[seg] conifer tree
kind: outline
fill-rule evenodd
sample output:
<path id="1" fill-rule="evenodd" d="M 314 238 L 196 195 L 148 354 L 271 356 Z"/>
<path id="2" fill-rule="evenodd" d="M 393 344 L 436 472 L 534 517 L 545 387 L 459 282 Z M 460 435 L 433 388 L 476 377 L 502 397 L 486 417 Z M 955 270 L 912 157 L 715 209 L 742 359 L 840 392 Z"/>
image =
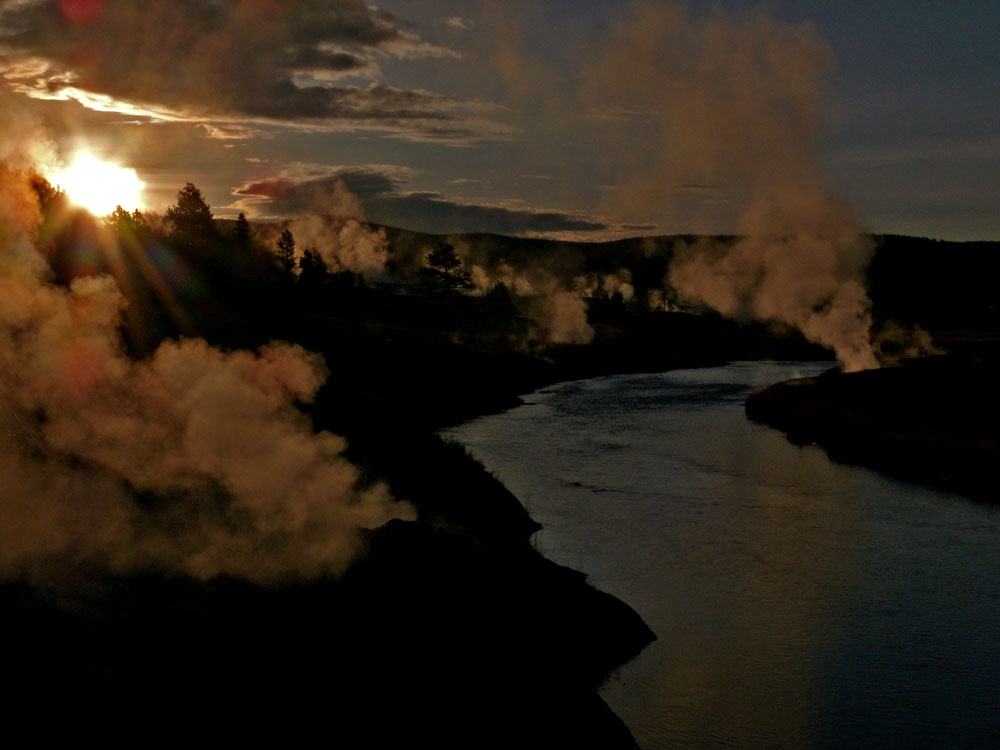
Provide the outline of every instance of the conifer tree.
<path id="1" fill-rule="evenodd" d="M 425 259 L 426 266 L 420 271 L 425 284 L 437 290 L 448 293 L 470 290 L 474 288 L 470 274 L 465 268 L 452 245 L 445 243 L 438 243 L 435 249 L 428 254 Z"/>
<path id="2" fill-rule="evenodd" d="M 202 246 L 218 241 L 219 237 L 210 208 L 203 198 L 199 189 L 192 183 L 188 182 L 177 194 L 177 205 L 167 208 L 165 219 L 171 228 L 170 237 L 184 244 Z"/>
<path id="3" fill-rule="evenodd" d="M 306 249 L 299 261 L 299 266 L 300 270 L 299 281 L 306 286 L 315 287 L 321 286 L 326 282 L 329 275 L 329 271 L 326 263 L 319 252 Z"/>
<path id="4" fill-rule="evenodd" d="M 251 227 L 243 212 L 240 212 L 233 228 L 233 239 L 238 246 L 245 248 L 249 246 L 251 241 Z"/>
<path id="5" fill-rule="evenodd" d="M 280 265 L 288 275 L 292 275 L 296 266 L 295 253 L 295 240 L 290 230 L 286 228 L 281 234 L 277 242 L 276 256 Z"/>

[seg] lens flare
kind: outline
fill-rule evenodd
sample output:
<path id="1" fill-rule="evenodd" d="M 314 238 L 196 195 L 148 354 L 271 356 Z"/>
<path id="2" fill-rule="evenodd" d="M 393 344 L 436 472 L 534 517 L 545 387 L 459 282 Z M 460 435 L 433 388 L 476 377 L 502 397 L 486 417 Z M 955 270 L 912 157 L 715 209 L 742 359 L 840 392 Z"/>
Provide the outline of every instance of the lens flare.
<path id="1" fill-rule="evenodd" d="M 50 181 L 66 192 L 70 201 L 98 216 L 110 214 L 119 205 L 130 211 L 141 207 L 141 194 L 145 185 L 138 177 L 134 169 L 123 167 L 112 162 L 101 160 L 90 154 L 83 153 L 77 155 L 67 167 L 50 175 Z"/>

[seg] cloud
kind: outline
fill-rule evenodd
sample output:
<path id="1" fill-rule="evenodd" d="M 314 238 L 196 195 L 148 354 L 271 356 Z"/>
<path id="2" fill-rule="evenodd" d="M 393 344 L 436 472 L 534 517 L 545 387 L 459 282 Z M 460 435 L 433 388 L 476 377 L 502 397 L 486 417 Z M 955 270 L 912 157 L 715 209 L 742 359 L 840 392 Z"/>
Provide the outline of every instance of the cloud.
<path id="1" fill-rule="evenodd" d="M 327 167 L 324 174 L 305 175 L 309 170 L 297 165 L 277 176 L 246 183 L 233 192 L 244 199 L 238 206 L 254 215 L 286 217 L 309 213 L 327 213 L 340 183 L 357 198 L 365 216 L 372 221 L 432 233 L 480 232 L 518 235 L 569 232 L 602 232 L 612 228 L 606 222 L 583 215 L 557 211 L 544 211 L 501 205 L 465 203 L 450 199 L 438 192 L 426 191 L 404 191 L 403 187 L 413 175 L 412 170 L 393 166 L 373 165 L 354 167 Z"/>
<path id="2" fill-rule="evenodd" d="M 3 38 L 0 71 L 15 92 L 37 99 L 74 100 L 88 108 L 156 119 L 212 123 L 264 124 L 320 130 L 374 130 L 411 139 L 464 142 L 481 138 L 507 138 L 515 131 L 490 119 L 497 109 L 489 104 L 439 95 L 428 91 L 396 88 L 382 83 L 378 58 L 458 57 L 454 51 L 424 42 L 393 15 L 368 8 L 362 0 L 323 0 L 307 3 L 261 3 L 254 0 L 192 1 L 154 0 L 137 5 L 129 0 L 107 0 L 93 5 L 98 11 L 82 20 L 66 13 L 67 2 L 44 1 L 9 4 L 0 12 L 0 34 Z M 375 79 L 369 86 L 339 85 L 342 78 L 350 76 Z"/>
<path id="3" fill-rule="evenodd" d="M 342 185 L 363 204 L 372 199 L 389 194 L 396 194 L 398 190 L 412 174 L 412 170 L 384 165 L 372 165 L 357 167 L 324 168 L 319 165 L 293 164 L 281 170 L 278 176 L 246 183 L 235 190 L 234 195 L 249 198 L 241 204 L 252 210 L 253 215 L 263 215 L 269 217 L 286 217 L 314 213 L 329 213 L 334 203 L 333 199 L 338 191 L 338 185 Z"/>
<path id="4" fill-rule="evenodd" d="M 476 26 L 475 22 L 470 19 L 464 19 L 458 16 L 452 16 L 444 19 L 443 23 L 449 27 L 463 31 L 469 31 L 475 28 Z"/>
<path id="5" fill-rule="evenodd" d="M 580 215 L 564 212 L 511 208 L 506 206 L 463 203 L 447 199 L 436 191 L 382 196 L 371 199 L 365 206 L 370 216 L 384 215 L 403 226 L 420 231 L 443 233 L 494 233 L 514 235 L 535 234 L 549 234 L 557 232 L 597 232 L 609 229 L 609 224 Z"/>
<path id="6" fill-rule="evenodd" d="M 210 138 L 217 140 L 246 140 L 262 135 L 262 132 L 258 129 L 236 124 L 201 123 L 197 126 Z"/>

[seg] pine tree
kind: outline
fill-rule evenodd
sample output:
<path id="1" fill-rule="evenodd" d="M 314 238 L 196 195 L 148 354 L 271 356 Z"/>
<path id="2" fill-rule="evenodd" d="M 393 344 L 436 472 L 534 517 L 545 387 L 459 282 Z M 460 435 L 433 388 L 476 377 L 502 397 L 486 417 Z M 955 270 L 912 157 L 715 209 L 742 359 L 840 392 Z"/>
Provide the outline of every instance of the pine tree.
<path id="1" fill-rule="evenodd" d="M 296 265 L 295 254 L 295 240 L 290 230 L 286 228 L 281 234 L 277 242 L 276 256 L 280 265 L 290 277 L 293 273 Z"/>
<path id="2" fill-rule="evenodd" d="M 184 244 L 202 246 L 214 243 L 219 237 L 210 208 L 204 200 L 200 191 L 193 183 L 188 182 L 178 193 L 176 205 L 168 208 L 164 217 L 171 228 L 170 237 Z"/>
<path id="3" fill-rule="evenodd" d="M 107 225 L 114 229 L 120 241 L 124 239 L 137 239 L 141 241 L 145 240 L 150 233 L 150 228 L 145 216 L 136 208 L 131 214 L 119 205 L 106 219 Z"/>
<path id="4" fill-rule="evenodd" d="M 251 240 L 251 227 L 243 212 L 240 212 L 233 228 L 233 238 L 237 246 L 244 248 L 249 247 Z"/>
<path id="5" fill-rule="evenodd" d="M 469 272 L 465 268 L 452 245 L 445 243 L 438 243 L 436 248 L 427 255 L 425 259 L 426 266 L 420 271 L 425 284 L 440 291 L 448 293 L 470 290 L 474 288 Z"/>
<path id="6" fill-rule="evenodd" d="M 329 268 L 319 252 L 306 249 L 299 261 L 300 272 L 298 279 L 298 286 L 309 296 L 319 293 L 326 285 L 330 279 Z"/>

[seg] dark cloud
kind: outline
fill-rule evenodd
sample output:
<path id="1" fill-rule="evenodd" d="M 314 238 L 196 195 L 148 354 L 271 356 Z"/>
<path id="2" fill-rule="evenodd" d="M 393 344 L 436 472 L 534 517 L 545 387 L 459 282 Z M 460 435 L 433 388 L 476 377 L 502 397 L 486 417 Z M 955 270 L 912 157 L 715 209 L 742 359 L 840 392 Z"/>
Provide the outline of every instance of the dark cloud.
<path id="1" fill-rule="evenodd" d="M 398 29 L 404 29 L 413 30 L 417 28 L 417 24 L 414 22 L 399 16 L 381 8 L 370 7 L 369 9 L 372 15 Z"/>
<path id="2" fill-rule="evenodd" d="M 287 52 L 282 65 L 290 70 L 301 70 L 328 71 L 342 74 L 350 72 L 354 73 L 374 67 L 371 60 L 356 54 L 305 45 L 290 48 Z"/>
<path id="3" fill-rule="evenodd" d="M 405 182 L 405 177 L 390 168 L 375 166 L 342 168 L 313 179 L 299 179 L 279 177 L 248 183 L 237 189 L 234 194 L 259 199 L 258 204 L 270 214 L 291 216 L 306 213 L 323 213 L 329 205 L 328 196 L 332 195 L 338 182 L 342 182 L 346 189 L 364 203 L 379 197 L 396 194 Z"/>
<path id="4" fill-rule="evenodd" d="M 608 224 L 557 211 L 539 211 L 496 206 L 460 203 L 449 200 L 437 193 L 414 193 L 375 198 L 364 204 L 366 212 L 372 220 L 381 221 L 380 216 L 391 217 L 393 223 L 419 231 L 434 233 L 495 233 L 512 235 L 561 232 L 597 232 L 609 229 Z"/>
<path id="5" fill-rule="evenodd" d="M 420 191 L 407 192 L 402 189 L 408 176 L 408 171 L 390 167 L 366 166 L 340 168 L 318 177 L 298 180 L 283 176 L 248 183 L 237 189 L 234 194 L 245 199 L 241 205 L 263 215 L 288 217 L 309 213 L 326 213 L 331 211 L 339 191 L 345 188 L 356 197 L 364 216 L 370 221 L 432 233 L 484 232 L 516 235 L 570 232 L 602 232 L 611 229 L 608 224 L 579 215 L 555 211 L 539 211 L 506 206 L 465 203 L 449 199 L 438 192 Z"/>
<path id="6" fill-rule="evenodd" d="M 77 100 L 88 107 L 150 117 L 203 122 L 262 123 L 332 130 L 357 129 L 385 131 L 413 139 L 460 140 L 505 135 L 509 130 L 488 120 L 489 106 L 421 91 L 374 84 L 367 87 L 334 85 L 344 75 L 379 76 L 377 56 L 457 56 L 454 52 L 423 42 L 394 15 L 369 9 L 362 0 L 324 0 L 262 3 L 257 0 L 107 0 L 94 6 L 99 10 L 82 19 L 66 15 L 67 2 L 44 1 L 7 4 L 0 13 L 0 34 L 4 39 L 4 51 L 0 53 L 0 71 L 18 93 L 41 99 Z"/>

